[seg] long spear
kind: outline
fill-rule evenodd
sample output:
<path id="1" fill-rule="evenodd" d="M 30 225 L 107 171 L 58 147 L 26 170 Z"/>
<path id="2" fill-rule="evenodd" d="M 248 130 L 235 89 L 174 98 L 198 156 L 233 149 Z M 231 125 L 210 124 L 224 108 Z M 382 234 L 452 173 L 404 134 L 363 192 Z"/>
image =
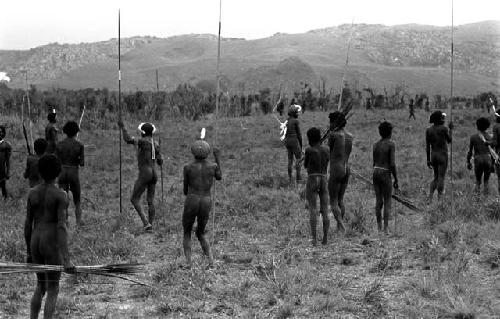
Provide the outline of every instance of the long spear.
<path id="1" fill-rule="evenodd" d="M 451 66 L 450 87 L 450 101 L 449 105 L 450 123 L 453 123 L 453 91 L 454 69 L 454 5 L 453 0 L 451 0 L 451 57 L 450 62 Z M 451 197 L 451 211 L 454 212 L 454 205 L 453 182 L 453 138 L 450 144 L 450 175 Z M 452 137 L 452 129 L 450 129 L 450 137 Z"/>
<path id="2" fill-rule="evenodd" d="M 161 198 L 162 206 L 164 206 L 164 194 L 163 175 L 163 165 L 160 165 L 160 169 L 161 187 Z M 156 81 L 157 95 L 159 95 L 159 84 L 158 75 L 158 71 L 156 68 Z M 158 139 L 159 143 L 160 150 L 161 152 L 161 135 L 159 135 Z"/>
<path id="3" fill-rule="evenodd" d="M 353 19 L 351 26 L 350 34 L 347 47 L 346 54 L 346 60 L 344 68 L 343 76 L 342 77 L 340 93 L 338 107 L 338 109 L 336 110 L 340 111 L 342 104 L 342 99 L 344 84 L 345 78 L 347 71 L 349 59 L 349 55 L 352 37 L 354 26 L 354 21 Z"/>
<path id="4" fill-rule="evenodd" d="M 30 139 L 30 145 L 33 145 L 32 123 L 31 120 L 31 111 L 29 95 L 28 76 L 28 72 L 27 70 L 25 75 L 26 89 L 26 94 L 28 109 L 28 120 Z"/>
<path id="5" fill-rule="evenodd" d="M 119 119 L 120 123 L 122 121 L 121 98 L 121 51 L 120 46 L 121 42 L 120 23 L 120 9 L 118 12 L 118 99 Z M 122 214 L 122 141 L 122 131 L 123 130 L 119 129 L 119 207 L 120 217 Z"/>
<path id="6" fill-rule="evenodd" d="M 22 133 L 24 137 L 26 144 L 28 154 L 30 155 L 32 154 L 31 151 L 30 144 L 28 138 L 27 131 L 25 126 L 24 117 L 24 103 L 25 97 L 24 95 L 22 100 L 21 107 L 21 116 L 22 128 L 21 126 Z"/>
<path id="7" fill-rule="evenodd" d="M 25 139 L 28 154 L 31 154 L 31 149 L 25 124 L 24 115 L 24 101 L 25 97 L 27 99 L 28 107 L 28 117 L 30 115 L 29 98 L 28 91 L 27 72 L 29 71 L 25 70 L 26 74 L 25 80 L 26 78 L 26 83 L 25 96 L 23 97 L 23 101 L 21 105 L 21 114 L 22 128 L 22 132 Z"/>
<path id="8" fill-rule="evenodd" d="M 219 12 L 218 35 L 217 59 L 216 72 L 216 105 L 215 112 L 214 135 L 214 147 L 216 146 L 218 129 L 217 128 L 218 113 L 219 105 L 220 83 L 220 48 L 221 26 L 221 16 L 222 0 L 219 0 Z M 213 207 L 212 206 L 213 214 L 213 225 L 212 230 L 213 228 L 212 239 L 212 245 L 215 244 L 215 220 L 216 214 L 215 210 L 216 192 L 216 184 L 214 184 L 213 199 L 212 203 Z"/>

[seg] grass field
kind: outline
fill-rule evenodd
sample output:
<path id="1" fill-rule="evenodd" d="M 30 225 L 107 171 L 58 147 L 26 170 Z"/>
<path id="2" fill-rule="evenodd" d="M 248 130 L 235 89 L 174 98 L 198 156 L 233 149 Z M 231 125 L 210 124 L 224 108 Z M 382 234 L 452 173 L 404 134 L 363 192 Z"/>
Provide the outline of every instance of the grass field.
<path id="1" fill-rule="evenodd" d="M 158 184 L 156 198 L 158 221 L 153 234 L 144 234 L 138 217 L 128 200 L 136 174 L 135 150 L 124 145 L 124 212 L 120 217 L 118 207 L 118 130 L 83 132 L 79 136 L 87 146 L 86 166 L 81 172 L 85 228 L 75 230 L 74 211 L 70 205 L 70 253 L 74 264 L 81 265 L 136 261 L 147 263 L 147 271 L 137 277 L 151 286 L 145 287 L 103 277 L 63 276 L 57 310 L 58 318 L 420 318 L 500 318 L 500 210 L 495 175 L 490 182 L 491 194 L 488 198 L 474 196 L 472 173 L 464 167 L 469 135 L 476 131 L 473 123 L 479 114 L 455 112 L 454 177 L 455 210 L 451 211 L 449 202 L 450 186 L 448 178 L 446 200 L 442 204 L 424 205 L 432 173 L 425 165 L 424 134 L 429 114 L 417 113 L 417 121 L 407 121 L 405 111 L 381 111 L 367 112 L 358 110 L 346 127 L 356 137 L 351 161 L 353 168 L 371 179 L 371 147 L 378 138 L 377 124 L 385 118 L 395 124 L 394 137 L 401 190 L 425 210 L 415 214 L 396 202 L 397 231 L 386 237 L 376 233 L 373 190 L 360 180 L 351 177 L 346 195 L 346 207 L 350 218 L 348 232 L 342 236 L 332 226 L 330 244 L 313 249 L 309 241 L 309 220 L 300 187 L 287 185 L 285 150 L 279 141 L 277 121 L 270 116 L 224 119 L 218 122 L 218 144 L 222 151 L 223 180 L 216 185 L 216 204 L 211 216 L 208 238 L 214 239 L 215 269 L 206 270 L 200 247 L 193 236 L 194 267 L 190 270 L 183 268 L 181 216 L 183 205 L 181 176 L 183 165 L 192 159 L 188 148 L 202 127 L 207 127 L 209 142 L 213 140 L 214 127 L 211 121 L 190 122 L 165 120 L 160 126 L 164 156 L 168 157 L 164 166 L 165 203 L 161 203 L 161 192 Z M 27 184 L 21 177 L 26 154 L 13 153 L 13 176 L 8 184 L 14 198 L 0 204 L 0 260 L 24 262 L 25 257 L 23 230 Z M 35 282 L 35 275 L 0 275 L 0 318 L 27 318 Z M 300 119 L 303 131 L 312 126 L 327 127 L 327 113 L 305 113 Z M 24 150 L 17 118 L 8 118 L 8 139 L 17 151 Z M 138 121 L 129 121 L 126 126 L 131 130 Z M 40 123 L 36 131 L 43 131 Z"/>

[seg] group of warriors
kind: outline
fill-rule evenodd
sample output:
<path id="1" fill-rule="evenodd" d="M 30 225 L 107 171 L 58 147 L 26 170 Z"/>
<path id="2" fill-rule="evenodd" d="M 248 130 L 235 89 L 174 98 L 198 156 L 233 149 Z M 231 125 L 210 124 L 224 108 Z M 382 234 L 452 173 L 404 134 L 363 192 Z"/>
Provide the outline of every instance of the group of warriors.
<path id="1" fill-rule="evenodd" d="M 302 141 L 299 121 L 300 105 L 290 105 L 283 137 L 288 156 L 288 172 L 289 182 L 293 184 L 293 169 L 295 165 L 295 181 L 301 184 L 301 164 L 307 170 L 306 193 L 307 206 L 310 212 L 310 225 L 312 244 L 317 246 L 317 222 L 318 214 L 322 215 L 323 227 L 323 235 L 322 244 L 327 244 L 330 225 L 328 214 L 329 203 L 339 231 L 344 232 L 345 214 L 344 197 L 350 175 L 349 159 L 353 143 L 353 136 L 345 130 L 347 121 L 344 112 L 338 111 L 329 114 L 329 128 L 323 137 L 320 128 L 312 127 L 307 132 L 309 147 L 302 153 Z M 391 140 L 393 127 L 391 123 L 384 121 L 378 127 L 380 138 L 373 146 L 372 176 L 373 188 L 376 196 L 375 213 L 379 232 L 388 233 L 391 212 L 393 189 L 399 189 L 395 155 L 395 143 Z M 500 162 L 498 155 L 500 148 L 500 113 L 495 112 L 496 123 L 493 128 L 493 137 L 485 131 L 490 127 L 490 120 L 481 116 L 476 122 L 477 132 L 470 137 L 469 150 L 466 157 L 467 168 L 474 171 L 476 179 L 475 191 L 479 194 L 482 183 L 484 193 L 489 194 L 488 182 L 491 173 L 497 172 L 498 178 L 498 187 L 500 192 Z M 439 200 L 443 197 L 445 176 L 448 168 L 448 145 L 452 143 L 451 131 L 454 127 L 452 122 L 445 126 L 446 114 L 438 110 L 431 114 L 429 120 L 430 126 L 425 133 L 427 166 L 433 170 L 434 177 L 430 184 L 428 203 L 432 202 L 436 189 Z M 410 105 L 410 117 L 414 117 L 414 109 Z M 322 145 L 323 140 L 327 140 L 327 147 Z M 474 166 L 470 161 L 474 157 Z M 319 213 L 317 203 L 319 197 Z M 329 165 L 329 177 L 327 173 Z"/>
<path id="2" fill-rule="evenodd" d="M 84 146 L 78 139 L 79 125 L 73 121 L 68 121 L 63 128 L 66 138 L 59 142 L 56 115 L 54 110 L 48 114 L 48 124 L 45 130 L 45 138 L 39 138 L 34 143 L 35 155 L 28 155 L 24 177 L 28 179 L 30 190 L 28 194 L 26 219 L 24 228 L 28 263 L 63 265 L 66 273 L 75 273 L 75 268 L 70 260 L 68 248 L 68 192 L 72 192 L 77 226 L 83 226 L 79 167 L 84 166 Z M 284 142 L 288 155 L 288 178 L 293 183 L 293 171 L 295 167 L 295 182 L 302 183 L 301 165 L 307 170 L 306 195 L 313 246 L 317 246 L 317 230 L 318 214 L 322 215 L 323 231 L 322 244 L 327 245 L 330 226 L 328 214 L 329 204 L 339 231 L 345 231 L 346 212 L 344 198 L 351 172 L 349 159 L 353 145 L 353 136 L 345 129 L 347 118 L 345 112 L 337 111 L 329 114 L 329 130 L 324 135 L 318 127 L 309 128 L 306 134 L 309 145 L 304 152 L 299 120 L 300 106 L 291 104 L 288 111 L 289 116 L 284 128 Z M 209 243 L 205 237 L 206 229 L 212 205 L 211 192 L 214 181 L 222 178 L 219 149 L 213 149 L 206 141 L 199 139 L 190 146 L 194 160 L 183 168 L 183 192 L 186 197 L 182 217 L 183 245 L 187 266 L 191 268 L 191 239 L 194 223 L 198 223 L 195 232 L 210 266 L 214 263 Z M 138 128 L 141 137 L 134 137 L 129 134 L 122 121 L 117 124 L 122 131 L 124 142 L 136 146 L 138 174 L 133 187 L 131 202 L 143 223 L 144 231 L 151 232 L 155 221 L 154 195 L 158 176 L 156 166 L 162 166 L 163 162 L 159 144 L 154 141 L 155 126 L 151 123 L 141 123 Z M 378 127 L 380 140 L 373 145 L 373 185 L 376 197 L 375 212 L 378 230 L 388 234 L 392 191 L 399 188 L 395 155 L 395 143 L 391 140 L 393 125 L 385 120 Z M 470 161 L 473 156 L 477 191 L 484 184 L 484 193 L 488 192 L 488 179 L 496 164 L 498 175 L 498 155 L 493 162 L 492 158 L 500 149 L 500 114 L 495 112 L 496 121 L 492 137 L 486 132 L 491 122 L 486 118 L 478 118 L 477 123 L 478 133 L 471 136 L 467 158 L 468 168 L 473 169 Z M 429 202 L 437 189 L 439 199 L 444 193 L 444 181 L 448 163 L 448 146 L 451 142 L 452 123 L 445 127 L 446 114 L 436 110 L 430 117 L 430 126 L 426 132 L 426 145 L 427 165 L 434 170 L 434 178 L 430 185 Z M 39 272 L 37 276 L 37 286 L 31 302 L 31 318 L 38 318 L 43 297 L 47 294 L 44 310 L 45 318 L 51 318 L 54 312 L 59 288 L 60 272 Z M 3 196 L 7 198 L 6 182 L 10 177 L 10 158 L 13 147 L 5 140 L 6 132 L 5 126 L 0 126 L 0 184 Z M 147 195 L 148 214 L 144 214 L 139 201 L 145 191 Z M 215 164 L 207 159 L 210 153 L 214 154 Z M 327 139 L 327 147 L 321 144 Z M 319 197 L 319 209 L 317 203 Z"/>
<path id="3" fill-rule="evenodd" d="M 59 131 L 57 127 L 56 111 L 52 110 L 47 117 L 49 123 L 45 129 L 45 138 L 36 139 L 34 143 L 34 155 L 28 154 L 24 176 L 28 181 L 30 189 L 27 197 L 26 216 L 24 229 L 26 248 L 26 263 L 53 265 L 63 265 L 65 273 L 75 274 L 76 270 L 70 259 L 68 247 L 68 192 L 72 193 L 75 209 L 76 223 L 77 227 L 83 226 L 81 206 L 81 191 L 79 175 L 79 167 L 84 166 L 84 146 L 77 138 L 80 126 L 74 121 L 69 121 L 64 125 L 63 130 L 67 137 L 63 141 L 58 141 Z M 195 232 L 210 266 L 214 265 L 209 243 L 205 237 L 206 229 L 212 204 L 211 191 L 214 179 L 221 180 L 220 153 L 219 149 L 213 149 L 205 140 L 196 140 L 190 148 L 195 159 L 183 168 L 183 192 L 186 197 L 182 219 L 184 233 L 183 246 L 187 263 L 187 267 L 191 267 L 191 238 L 194 222 L 198 223 Z M 163 164 L 160 148 L 153 138 L 156 128 L 152 123 L 141 123 L 138 128 L 141 136 L 137 138 L 129 135 L 123 123 L 119 120 L 118 125 L 122 131 L 124 141 L 136 147 L 137 152 L 138 174 L 132 191 L 131 202 L 138 214 L 146 232 L 152 231 L 155 218 L 154 197 L 158 176 L 155 166 Z M 37 277 L 37 285 L 31 301 L 30 318 L 38 318 L 43 298 L 47 294 L 44 309 L 44 318 L 52 318 L 54 313 L 59 290 L 60 272 L 38 272 Z M 6 130 L 4 126 L 0 126 L 0 182 L 4 199 L 8 197 L 6 182 L 10 177 L 12 145 L 5 140 Z M 145 191 L 147 195 L 148 215 L 143 213 L 139 200 Z M 214 154 L 215 164 L 207 160 L 210 153 Z"/>

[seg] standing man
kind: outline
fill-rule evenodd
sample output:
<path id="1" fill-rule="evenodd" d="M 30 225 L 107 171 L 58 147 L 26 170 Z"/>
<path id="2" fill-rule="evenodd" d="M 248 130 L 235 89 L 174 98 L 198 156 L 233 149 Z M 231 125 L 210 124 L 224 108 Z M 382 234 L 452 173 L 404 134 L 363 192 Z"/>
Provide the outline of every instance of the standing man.
<path id="1" fill-rule="evenodd" d="M 481 182 L 483 181 L 484 187 L 483 191 L 486 196 L 489 192 L 488 184 L 490 175 L 493 170 L 493 164 L 489 148 L 491 141 L 491 136 L 485 131 L 490 127 L 490 122 L 486 117 L 481 117 L 476 121 L 476 125 L 478 132 L 470 137 L 469 150 L 467 154 L 467 167 L 470 171 L 472 168 L 471 160 L 474 156 L 474 171 L 476 179 L 476 186 L 475 190 L 478 195 L 480 191 Z"/>
<path id="2" fill-rule="evenodd" d="M 155 161 L 160 167 L 163 163 L 159 146 L 153 139 L 153 134 L 156 130 L 155 126 L 150 123 L 141 123 L 138 128 L 141 133 L 141 138 L 137 139 L 130 136 L 124 126 L 123 122 L 119 121 L 117 125 L 122 129 L 124 142 L 137 146 L 138 176 L 134 186 L 131 201 L 139 216 L 146 232 L 152 231 L 155 214 L 154 200 L 156 183 L 158 178 L 155 168 Z M 145 217 L 140 204 L 140 199 L 142 195 L 147 189 L 148 218 Z"/>
<path id="3" fill-rule="evenodd" d="M 45 139 L 47 142 L 46 154 L 51 154 L 55 153 L 58 140 L 58 133 L 59 131 L 56 126 L 57 119 L 56 118 L 56 111 L 53 107 L 48 114 L 47 117 L 48 122 L 49 122 L 45 129 Z"/>
<path id="4" fill-rule="evenodd" d="M 343 220 L 345 216 L 345 208 L 343 200 L 349 179 L 350 171 L 348 161 L 352 148 L 352 135 L 345 131 L 346 119 L 342 112 L 337 111 L 329 114 L 331 132 L 329 137 L 328 144 L 330 151 L 330 176 L 328 182 L 328 186 L 331 209 L 337 222 L 337 228 L 344 232 L 345 230 Z"/>
<path id="5" fill-rule="evenodd" d="M 62 165 L 62 169 L 58 181 L 59 186 L 67 192 L 71 191 L 75 208 L 76 223 L 78 227 L 83 226 L 81 207 L 81 189 L 79 177 L 79 166 L 84 167 L 84 145 L 76 139 L 76 136 L 79 131 L 79 125 L 74 121 L 69 121 L 63 126 L 63 131 L 68 137 L 56 145 L 56 154 L 60 160 Z"/>
<path id="6" fill-rule="evenodd" d="M 380 124 L 378 128 L 381 139 L 373 146 L 373 184 L 376 197 L 376 205 L 375 210 L 378 229 L 379 233 L 383 230 L 385 234 L 388 234 L 388 225 L 391 211 L 392 199 L 392 193 L 393 187 L 398 190 L 398 181 L 395 160 L 395 144 L 391 139 L 393 127 L 391 123 L 385 121 Z M 392 182 L 392 177 L 394 177 L 394 182 Z"/>
<path id="7" fill-rule="evenodd" d="M 4 199 L 6 200 L 8 195 L 6 187 L 6 182 L 10 177 L 10 159 L 12 151 L 12 148 L 10 143 L 4 140 L 6 134 L 6 130 L 5 126 L 0 126 L 0 186 Z"/>
<path id="8" fill-rule="evenodd" d="M 495 120 L 496 122 L 494 126 L 493 127 L 492 146 L 497 154 L 500 152 L 500 113 L 495 109 L 494 108 L 493 112 L 495 116 Z M 498 190 L 500 193 L 500 165 L 497 163 L 495 163 L 495 168 L 497 176 L 498 186 Z"/>
<path id="9" fill-rule="evenodd" d="M 409 117 L 408 119 L 414 118 L 412 119 L 416 120 L 415 113 L 414 115 L 415 109 L 414 100 L 412 99 L 410 99 L 409 110 Z"/>
<path id="10" fill-rule="evenodd" d="M 310 146 L 305 150 L 304 167 L 306 168 L 308 175 L 306 187 L 306 197 L 310 214 L 310 222 L 312 242 L 313 247 L 317 245 L 316 230 L 318 212 L 317 205 L 317 199 L 319 198 L 320 205 L 319 212 L 322 216 L 323 228 L 323 233 L 322 244 L 326 245 L 328 241 L 328 232 L 330 223 L 328 216 L 328 206 L 327 173 L 329 157 L 329 153 L 326 147 L 321 145 L 321 132 L 318 128 L 314 127 L 307 131 L 308 142 Z"/>
<path id="11" fill-rule="evenodd" d="M 291 105 L 288 112 L 289 117 L 286 123 L 285 144 L 287 150 L 288 158 L 288 170 L 289 182 L 292 183 L 292 179 L 294 158 L 295 156 L 296 162 L 295 168 L 296 170 L 296 179 L 297 183 L 301 181 L 300 166 L 300 161 L 302 154 L 302 139 L 298 116 L 302 108 L 298 105 Z"/>
<path id="12" fill-rule="evenodd" d="M 429 122 L 434 125 L 426 129 L 426 148 L 427 164 L 429 168 L 433 169 L 434 173 L 434 178 L 430 186 L 430 191 L 428 200 L 431 204 L 434 192 L 437 188 L 438 194 L 438 198 L 441 199 L 444 189 L 444 181 L 447 169 L 448 161 L 448 146 L 452 141 L 449 129 L 454 128 L 451 122 L 448 127 L 444 126 L 446 114 L 438 110 L 431 114 Z"/>

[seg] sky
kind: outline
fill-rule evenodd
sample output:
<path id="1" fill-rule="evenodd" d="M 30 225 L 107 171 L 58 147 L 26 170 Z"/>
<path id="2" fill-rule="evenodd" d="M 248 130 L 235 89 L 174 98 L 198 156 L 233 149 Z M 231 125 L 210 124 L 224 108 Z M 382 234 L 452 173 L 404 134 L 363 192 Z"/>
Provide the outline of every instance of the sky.
<path id="1" fill-rule="evenodd" d="M 65 43 L 95 42 L 117 37 L 117 21 L 118 9 L 121 9 L 121 37 L 141 35 L 164 37 L 181 34 L 198 33 L 218 34 L 219 0 L 43 0 L 4 0 L 0 6 L 0 49 L 26 49 L 54 42 Z M 222 0 L 222 36 L 252 39 L 267 37 L 279 32 L 286 33 L 300 33 L 315 29 L 347 23 L 360 23 L 393 25 L 411 23 L 445 26 L 451 25 L 451 0 L 276 0 Z M 454 0 L 454 24 L 458 25 L 487 20 L 500 20 L 500 0 Z"/>

